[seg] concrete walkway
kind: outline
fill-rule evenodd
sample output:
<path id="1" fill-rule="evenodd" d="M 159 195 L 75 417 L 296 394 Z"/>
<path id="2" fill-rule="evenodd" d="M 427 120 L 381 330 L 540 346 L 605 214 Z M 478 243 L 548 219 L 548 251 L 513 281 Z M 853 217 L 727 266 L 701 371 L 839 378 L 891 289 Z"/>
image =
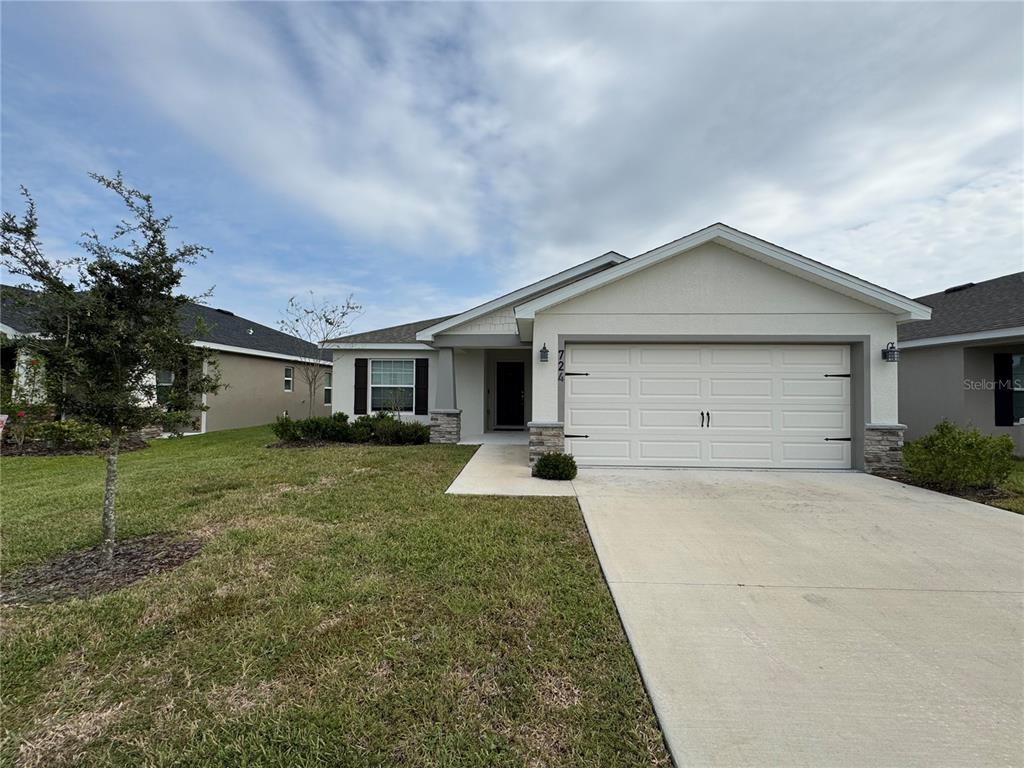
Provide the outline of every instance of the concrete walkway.
<path id="1" fill-rule="evenodd" d="M 571 482 L 545 480 L 533 477 L 528 463 L 528 446 L 524 444 L 486 443 L 480 446 L 446 492 L 450 494 L 528 496 L 575 496 L 575 491 Z"/>
<path id="2" fill-rule="evenodd" d="M 588 528 L 674 758 L 680 766 L 1019 766 L 1024 764 L 1024 518 L 1008 512 L 857 473 L 682 470 L 583 470 L 574 482 Z"/>

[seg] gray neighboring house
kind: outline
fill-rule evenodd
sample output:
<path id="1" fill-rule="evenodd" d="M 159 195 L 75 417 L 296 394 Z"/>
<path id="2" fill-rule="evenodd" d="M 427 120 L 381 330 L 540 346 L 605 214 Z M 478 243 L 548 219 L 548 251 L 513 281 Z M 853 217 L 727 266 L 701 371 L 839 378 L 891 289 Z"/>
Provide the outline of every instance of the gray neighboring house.
<path id="1" fill-rule="evenodd" d="M 267 424 L 284 412 L 300 419 L 308 414 L 308 388 L 301 371 L 302 361 L 321 357 L 328 375 L 321 377 L 315 396 L 313 414 L 319 416 L 330 415 L 332 390 L 330 368 L 331 354 L 318 352 L 315 346 L 297 338 L 239 316 L 227 310 L 191 303 L 183 310 L 182 323 L 185 328 L 194 328 L 196 318 L 202 318 L 208 330 L 194 343 L 211 350 L 219 368 L 222 388 L 218 393 L 205 396 L 207 410 L 198 416 L 199 433 Z M 30 293 L 14 287 L 0 285 L 0 332 L 10 340 L 36 333 L 30 303 L 16 298 Z M 18 348 L 5 344 L 0 361 L 5 372 L 14 375 L 18 367 Z M 157 372 L 157 389 L 170 385 L 172 380 L 168 372 Z"/>
<path id="2" fill-rule="evenodd" d="M 965 426 L 973 426 L 989 434 L 1008 434 L 1014 439 L 1017 455 L 1024 455 L 1024 271 L 990 280 L 951 287 L 942 292 L 917 298 L 917 302 L 932 308 L 932 319 L 907 323 L 899 326 L 898 334 L 900 350 L 899 405 L 900 418 L 907 426 L 906 439 L 922 437 L 943 419 Z"/>

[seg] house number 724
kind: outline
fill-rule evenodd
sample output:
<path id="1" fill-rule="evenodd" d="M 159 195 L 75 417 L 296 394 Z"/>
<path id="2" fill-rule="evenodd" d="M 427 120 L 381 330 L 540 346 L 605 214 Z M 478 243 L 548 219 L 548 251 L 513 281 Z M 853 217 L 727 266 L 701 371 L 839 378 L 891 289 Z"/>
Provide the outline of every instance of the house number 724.
<path id="1" fill-rule="evenodd" d="M 564 381 L 565 376 L 564 349 L 558 349 L 558 381 Z"/>

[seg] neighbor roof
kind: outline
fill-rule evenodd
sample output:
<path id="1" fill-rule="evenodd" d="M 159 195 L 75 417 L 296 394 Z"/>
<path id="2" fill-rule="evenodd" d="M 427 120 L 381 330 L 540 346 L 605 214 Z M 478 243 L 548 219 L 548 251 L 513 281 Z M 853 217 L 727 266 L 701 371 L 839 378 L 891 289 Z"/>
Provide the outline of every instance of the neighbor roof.
<path id="1" fill-rule="evenodd" d="M 420 331 L 455 316 L 454 314 L 432 318 L 349 335 L 327 340 L 328 343 L 360 344 L 365 343 L 416 343 L 416 334 Z"/>
<path id="2" fill-rule="evenodd" d="M 183 308 L 181 319 L 183 329 L 190 333 L 194 332 L 196 318 L 202 318 L 207 329 L 196 336 L 196 340 L 210 344 L 288 356 L 314 356 L 317 350 L 314 345 L 282 332 L 239 316 L 228 311 L 194 303 L 190 303 Z M 34 321 L 31 299 L 34 292 L 20 288 L 5 285 L 0 287 L 0 322 L 19 333 L 27 334 L 37 332 L 38 324 Z M 328 361 L 332 359 L 332 352 L 323 351 L 319 356 Z"/>
<path id="3" fill-rule="evenodd" d="M 933 307 L 932 320 L 912 322 L 900 326 L 898 330 L 898 340 L 905 341 L 1024 327 L 1024 271 L 981 282 L 952 287 L 941 292 L 920 297 L 915 301 Z"/>

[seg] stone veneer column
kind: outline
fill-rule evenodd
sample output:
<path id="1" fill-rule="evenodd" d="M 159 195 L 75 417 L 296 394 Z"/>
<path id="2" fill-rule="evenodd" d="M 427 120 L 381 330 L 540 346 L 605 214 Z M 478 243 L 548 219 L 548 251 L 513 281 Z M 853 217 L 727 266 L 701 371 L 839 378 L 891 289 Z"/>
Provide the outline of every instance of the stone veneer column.
<path id="1" fill-rule="evenodd" d="M 460 442 L 461 437 L 461 409 L 435 409 L 430 412 L 430 442 L 451 444 Z"/>
<path id="2" fill-rule="evenodd" d="M 529 463 L 531 467 L 543 453 L 554 452 L 564 452 L 564 427 L 562 422 L 548 422 L 538 421 L 528 423 L 529 433 Z"/>
<path id="3" fill-rule="evenodd" d="M 878 475 L 895 475 L 902 473 L 903 463 L 903 436 L 906 426 L 901 424 L 866 424 L 864 442 L 864 467 L 866 472 Z"/>

